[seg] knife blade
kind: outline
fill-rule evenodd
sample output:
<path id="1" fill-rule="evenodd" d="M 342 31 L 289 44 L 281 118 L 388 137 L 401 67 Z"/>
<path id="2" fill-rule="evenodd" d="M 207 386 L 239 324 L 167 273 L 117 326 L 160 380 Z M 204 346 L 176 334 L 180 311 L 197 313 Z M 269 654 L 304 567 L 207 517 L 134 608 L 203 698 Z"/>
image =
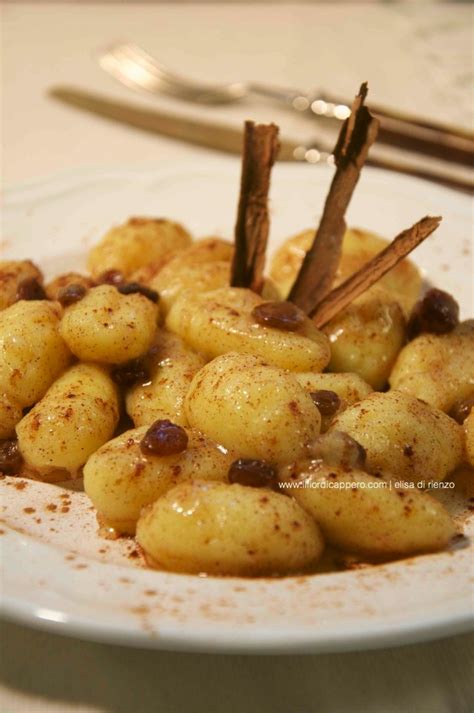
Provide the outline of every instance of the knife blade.
<path id="1" fill-rule="evenodd" d="M 51 98 L 97 116 L 151 133 L 165 136 L 215 150 L 241 155 L 243 135 L 242 130 L 219 123 L 198 120 L 112 99 L 77 88 L 68 86 L 57 86 L 49 89 L 48 94 Z M 474 192 L 474 173 L 471 169 L 426 157 L 421 158 L 406 151 L 399 150 L 395 153 L 392 149 L 374 146 L 367 162 L 370 165 L 435 181 L 463 191 Z M 319 163 L 330 160 L 331 153 L 335 142 L 330 142 L 325 138 L 304 145 L 283 136 L 280 140 L 279 160 Z"/>

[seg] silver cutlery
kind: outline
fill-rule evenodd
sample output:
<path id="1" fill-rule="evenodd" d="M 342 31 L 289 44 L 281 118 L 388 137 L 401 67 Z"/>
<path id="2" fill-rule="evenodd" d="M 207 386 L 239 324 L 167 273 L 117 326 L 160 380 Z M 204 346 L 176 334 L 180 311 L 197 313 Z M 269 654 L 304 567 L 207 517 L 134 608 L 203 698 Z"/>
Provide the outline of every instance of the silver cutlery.
<path id="1" fill-rule="evenodd" d="M 72 87 L 61 86 L 49 89 L 49 96 L 63 103 L 104 118 L 149 132 L 166 136 L 209 148 L 240 155 L 242 147 L 242 130 L 218 123 L 200 121 L 111 99 Z M 448 164 L 426 157 L 422 163 L 405 153 L 395 160 L 374 146 L 367 164 L 432 180 L 470 193 L 473 189 L 472 173 L 464 167 Z M 279 161 L 297 161 L 311 163 L 331 163 L 333 144 L 317 141 L 304 145 L 284 137 L 280 141 Z"/>
<path id="2" fill-rule="evenodd" d="M 130 88 L 140 91 L 145 91 L 154 95 L 165 94 L 185 101 L 216 106 L 240 101 L 253 94 L 273 100 L 300 113 L 332 120 L 337 123 L 349 117 L 350 107 L 342 100 L 319 92 L 308 94 L 295 90 L 269 86 L 253 81 L 214 84 L 204 83 L 182 76 L 170 70 L 137 45 L 130 43 L 117 43 L 99 53 L 98 60 L 101 67 L 118 81 Z M 416 152 L 471 166 L 474 153 L 474 134 L 457 127 L 451 127 L 418 117 L 412 117 L 393 110 L 371 104 L 371 110 L 378 116 L 380 123 L 378 142 L 394 147 Z"/>

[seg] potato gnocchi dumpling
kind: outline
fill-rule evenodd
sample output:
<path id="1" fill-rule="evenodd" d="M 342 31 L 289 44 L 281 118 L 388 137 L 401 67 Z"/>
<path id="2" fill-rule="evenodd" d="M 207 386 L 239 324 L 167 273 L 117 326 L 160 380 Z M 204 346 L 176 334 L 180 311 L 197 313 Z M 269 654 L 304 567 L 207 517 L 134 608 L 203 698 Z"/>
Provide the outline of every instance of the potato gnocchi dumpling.
<path id="1" fill-rule="evenodd" d="M 112 437 L 119 418 L 119 406 L 116 388 L 106 371 L 98 366 L 87 364 L 78 364 L 66 371 L 51 387 L 46 394 L 20 422 L 16 428 L 20 450 L 27 466 L 36 472 L 37 476 L 46 480 L 58 470 L 65 470 L 73 477 L 91 454 Z"/>
<path id="2" fill-rule="evenodd" d="M 431 496 L 414 488 L 390 488 L 387 483 L 361 470 L 327 465 L 318 459 L 300 463 L 283 471 L 281 481 L 299 486 L 288 490 L 300 505 L 313 517 L 320 527 L 327 542 L 335 547 L 373 557 L 392 557 L 439 550 L 447 545 L 456 532 L 452 519 L 443 506 Z"/>
<path id="3" fill-rule="evenodd" d="M 143 285 L 150 286 L 153 280 L 163 268 L 173 257 L 168 255 L 160 259 L 142 266 L 130 274 L 128 278 L 130 282 L 137 282 Z"/>
<path id="4" fill-rule="evenodd" d="M 176 300 L 183 292 L 190 291 L 194 294 L 227 287 L 230 281 L 230 263 L 226 261 L 217 261 L 192 264 L 180 261 L 180 254 L 163 268 L 151 282 L 150 286 L 160 294 L 160 308 L 166 315 Z"/>
<path id="5" fill-rule="evenodd" d="M 32 405 L 44 395 L 51 384 L 67 366 L 71 358 L 70 352 L 59 332 L 59 323 L 62 311 L 59 304 L 45 301 L 25 301 L 21 300 L 0 312 L 0 394 L 5 393 L 7 397 L 23 408 Z"/>
<path id="6" fill-rule="evenodd" d="M 470 414 L 467 417 L 464 422 L 465 442 L 466 459 L 469 464 L 474 467 L 474 410 L 471 410 Z"/>
<path id="7" fill-rule="evenodd" d="M 40 285 L 43 281 L 43 275 L 39 268 L 30 260 L 24 260 L 20 261 L 0 261 L 0 311 L 8 307 L 16 302 L 18 287 L 22 281 L 30 279 L 37 280 Z"/>
<path id="8" fill-rule="evenodd" d="M 299 572 L 316 562 L 323 551 L 323 541 L 317 526 L 301 507 L 293 500 L 270 490 L 195 480 L 177 485 L 144 511 L 137 524 L 137 540 L 144 550 L 148 561 L 153 566 L 179 572 L 242 576 Z"/>
<path id="9" fill-rule="evenodd" d="M 176 301 L 169 313 L 166 322 L 168 328 L 179 335 L 194 349 L 212 358 L 232 351 L 236 351 L 261 357 L 270 363 L 291 371 L 321 371 L 328 363 L 330 356 L 329 341 L 314 325 L 310 319 L 306 319 L 297 331 L 290 332 L 258 324 L 251 314 L 253 309 L 266 300 L 247 289 L 227 287 L 202 294 L 183 293 Z"/>
<path id="10" fill-rule="evenodd" d="M 227 482 L 227 473 L 234 456 L 198 432 L 188 429 L 188 447 L 181 453 L 166 456 L 144 455 L 140 449 L 140 443 L 147 430 L 147 426 L 125 432 L 103 446 L 90 457 L 84 468 L 84 488 L 98 511 L 100 518 L 105 524 L 121 533 L 133 534 L 142 508 L 154 501 L 180 482 L 193 478 Z"/>
<path id="11" fill-rule="evenodd" d="M 72 285 L 80 285 L 85 288 L 88 289 L 94 285 L 93 280 L 88 276 L 73 272 L 69 272 L 58 276 L 45 285 L 45 291 L 49 300 L 57 300 L 60 295 L 61 291 Z"/>
<path id="12" fill-rule="evenodd" d="M 287 296 L 292 286 L 306 254 L 314 239 L 315 231 L 311 229 L 302 232 L 286 240 L 280 248 L 276 251 L 271 264 L 270 275 L 279 288 L 283 297 Z M 359 269 L 388 245 L 389 241 L 367 231 L 352 228 L 346 230 L 343 242 L 341 261 L 339 266 L 334 285 L 338 285 Z M 378 285 L 389 291 L 394 299 L 399 302 L 407 314 L 411 310 L 418 298 L 421 288 L 422 281 L 420 272 L 410 260 L 405 259 L 378 281 Z"/>
<path id="13" fill-rule="evenodd" d="M 331 358 L 327 369 L 332 372 L 352 372 L 357 374 L 375 389 L 382 389 L 387 381 L 398 354 L 404 345 L 406 336 L 406 323 L 401 307 L 386 290 L 377 289 L 364 294 L 347 307 L 324 326 L 323 331 L 328 336 L 331 346 Z"/>
<path id="14" fill-rule="evenodd" d="M 187 348 L 182 339 L 177 335 L 160 330 L 157 334 L 145 362 L 151 378 L 144 384 L 139 384 L 128 390 L 126 397 L 126 405 L 127 411 L 136 426 L 150 424 L 156 420 L 168 418 L 173 422 L 183 426 L 187 426 L 187 421 L 184 411 L 184 400 L 193 378 L 197 371 L 203 367 L 206 362 L 203 356 Z"/>
<path id="15" fill-rule="evenodd" d="M 342 412 L 333 422 L 330 429 L 346 432 L 367 450 L 367 470 L 373 474 L 394 475 L 398 478 L 415 484 L 423 482 L 442 480 L 461 463 L 463 447 L 461 427 L 444 413 L 409 395 L 398 391 L 390 391 L 386 393 L 374 392 L 361 401 Z"/>
<path id="16" fill-rule="evenodd" d="M 234 448 L 241 457 L 262 459 L 277 463 L 285 463 L 301 456 L 307 446 L 320 431 L 320 415 L 311 398 L 298 383 L 294 376 L 255 357 L 233 352 L 216 358 L 197 373 L 185 398 L 185 411 L 189 424 L 227 448 Z"/>
<path id="17" fill-rule="evenodd" d="M 173 259 L 173 261 L 180 265 L 185 263 L 191 266 L 204 263 L 225 261 L 229 262 L 232 260 L 234 249 L 233 243 L 214 236 L 196 240 L 193 242 L 177 256 L 177 260 Z"/>
<path id="18" fill-rule="evenodd" d="M 360 400 L 372 392 L 372 388 L 356 374 L 340 373 L 321 373 L 308 372 L 304 373 L 296 373 L 295 377 L 298 382 L 312 397 L 321 414 L 321 432 L 326 432 L 336 415 L 352 404 Z"/>
<path id="19" fill-rule="evenodd" d="M 296 373 L 295 377 L 300 385 L 307 391 L 311 393 L 320 390 L 327 390 L 335 392 L 340 398 L 343 403 L 343 407 L 354 404 L 369 395 L 374 389 L 358 375 L 353 373 L 322 373 L 306 372 L 304 373 Z"/>
<path id="20" fill-rule="evenodd" d="M 4 393 L 0 395 L 0 439 L 6 439 L 12 437 L 15 432 L 15 426 L 21 419 L 23 415 L 21 405 L 10 396 Z"/>
<path id="21" fill-rule="evenodd" d="M 67 308 L 60 325 L 60 332 L 72 352 L 81 360 L 110 364 L 123 363 L 141 356 L 150 348 L 156 329 L 158 310 L 157 305 L 141 294 L 122 294 L 112 285 L 101 285 L 90 290 L 83 299 Z"/>
<path id="22" fill-rule="evenodd" d="M 462 323 L 450 333 L 442 335 L 422 334 L 406 345 L 400 352 L 391 372 L 389 381 L 392 388 L 411 394 L 437 408 L 449 412 L 455 402 L 468 396 L 474 391 L 474 327 Z"/>
<path id="23" fill-rule="evenodd" d="M 160 271 L 171 261 L 186 283 L 186 279 L 181 268 L 185 262 L 192 267 L 192 265 L 218 261 L 223 262 L 230 262 L 234 250 L 232 244 L 217 237 L 210 237 L 195 241 L 175 255 L 166 256 L 157 261 L 146 264 L 131 274 L 130 280 L 151 286 Z M 179 280 L 173 280 L 173 271 L 168 270 L 165 274 L 163 281 L 158 281 L 156 289 L 165 291 L 164 302 L 166 307 L 167 293 L 173 284 L 179 290 Z"/>
<path id="24" fill-rule="evenodd" d="M 112 269 L 120 271 L 127 277 L 136 270 L 145 265 L 173 255 L 185 248 L 191 243 L 191 237 L 182 225 L 166 219 L 159 219 L 138 217 L 131 218 L 125 223 L 108 231 L 102 239 L 90 252 L 88 258 L 88 268 L 95 278 L 104 272 Z"/>
<path id="25" fill-rule="evenodd" d="M 344 238 L 342 256 L 336 278 L 335 285 L 341 283 L 389 245 L 389 241 L 373 233 L 354 228 L 346 231 Z M 379 287 L 388 291 L 394 300 L 402 306 L 406 315 L 410 312 L 420 295 L 422 283 L 422 277 L 420 272 L 413 262 L 405 258 L 379 280 L 376 287 L 371 288 L 370 292 Z"/>

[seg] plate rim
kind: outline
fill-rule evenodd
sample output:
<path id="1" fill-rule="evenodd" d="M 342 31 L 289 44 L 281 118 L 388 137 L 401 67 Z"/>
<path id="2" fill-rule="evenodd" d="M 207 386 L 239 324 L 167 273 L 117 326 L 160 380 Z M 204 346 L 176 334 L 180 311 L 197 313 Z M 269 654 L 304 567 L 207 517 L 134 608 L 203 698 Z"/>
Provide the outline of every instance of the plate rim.
<path id="1" fill-rule="evenodd" d="M 225 637 L 214 638 L 211 634 L 192 633 L 185 637 L 173 633 L 153 635 L 137 627 L 134 631 L 70 619 L 66 622 L 57 621 L 32 614 L 30 607 L 7 601 L 0 602 L 0 614 L 5 620 L 43 631 L 81 640 L 133 648 L 153 649 L 171 652 L 221 654 L 236 655 L 240 654 L 253 655 L 316 654 L 351 652 L 382 649 L 432 641 L 474 631 L 474 614 L 462 613 L 450 618 L 428 618 L 415 625 L 411 622 L 396 626 L 379 626 L 373 631 L 361 631 L 354 627 L 349 636 L 346 631 L 340 634 L 314 638 L 304 635 L 294 636 L 291 641 L 284 635 L 277 636 L 270 634 L 264 637 L 260 631 L 257 640 L 250 641 L 248 636 L 240 636 L 238 630 Z"/>

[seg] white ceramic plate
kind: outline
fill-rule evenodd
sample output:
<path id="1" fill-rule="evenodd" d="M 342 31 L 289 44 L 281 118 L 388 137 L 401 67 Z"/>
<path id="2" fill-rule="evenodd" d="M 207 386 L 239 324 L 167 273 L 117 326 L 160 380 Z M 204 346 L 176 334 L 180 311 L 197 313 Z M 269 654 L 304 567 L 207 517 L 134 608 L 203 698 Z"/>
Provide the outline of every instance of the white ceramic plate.
<path id="1" fill-rule="evenodd" d="M 95 516 L 85 494 L 11 477 L 2 480 L 2 595 L 4 615 L 29 624 L 84 638 L 166 649 L 244 652 L 335 651 L 394 645 L 462 632 L 473 625 L 471 537 L 474 529 L 461 501 L 451 502 L 467 538 L 450 551 L 362 569 L 313 576 L 249 580 L 178 575 L 146 570 L 131 540 L 108 541 L 98 538 Z M 213 161 L 198 165 L 148 168 L 96 169 L 59 176 L 5 192 L 1 251 L 5 257 L 36 259 L 49 274 L 83 266 L 85 250 L 110 226 L 132 215 L 162 215 L 181 221 L 198 236 L 216 234 L 231 237 L 235 217 L 240 165 L 233 161 Z M 366 169 L 349 210 L 348 223 L 391 237 L 426 214 L 444 215 L 442 227 L 416 253 L 415 259 L 432 281 L 457 295 L 465 318 L 472 310 L 470 271 L 471 204 L 469 198 L 421 181 Z M 331 176 L 329 168 L 277 165 L 272 186 L 272 248 L 289 235 L 316 223 Z"/>

